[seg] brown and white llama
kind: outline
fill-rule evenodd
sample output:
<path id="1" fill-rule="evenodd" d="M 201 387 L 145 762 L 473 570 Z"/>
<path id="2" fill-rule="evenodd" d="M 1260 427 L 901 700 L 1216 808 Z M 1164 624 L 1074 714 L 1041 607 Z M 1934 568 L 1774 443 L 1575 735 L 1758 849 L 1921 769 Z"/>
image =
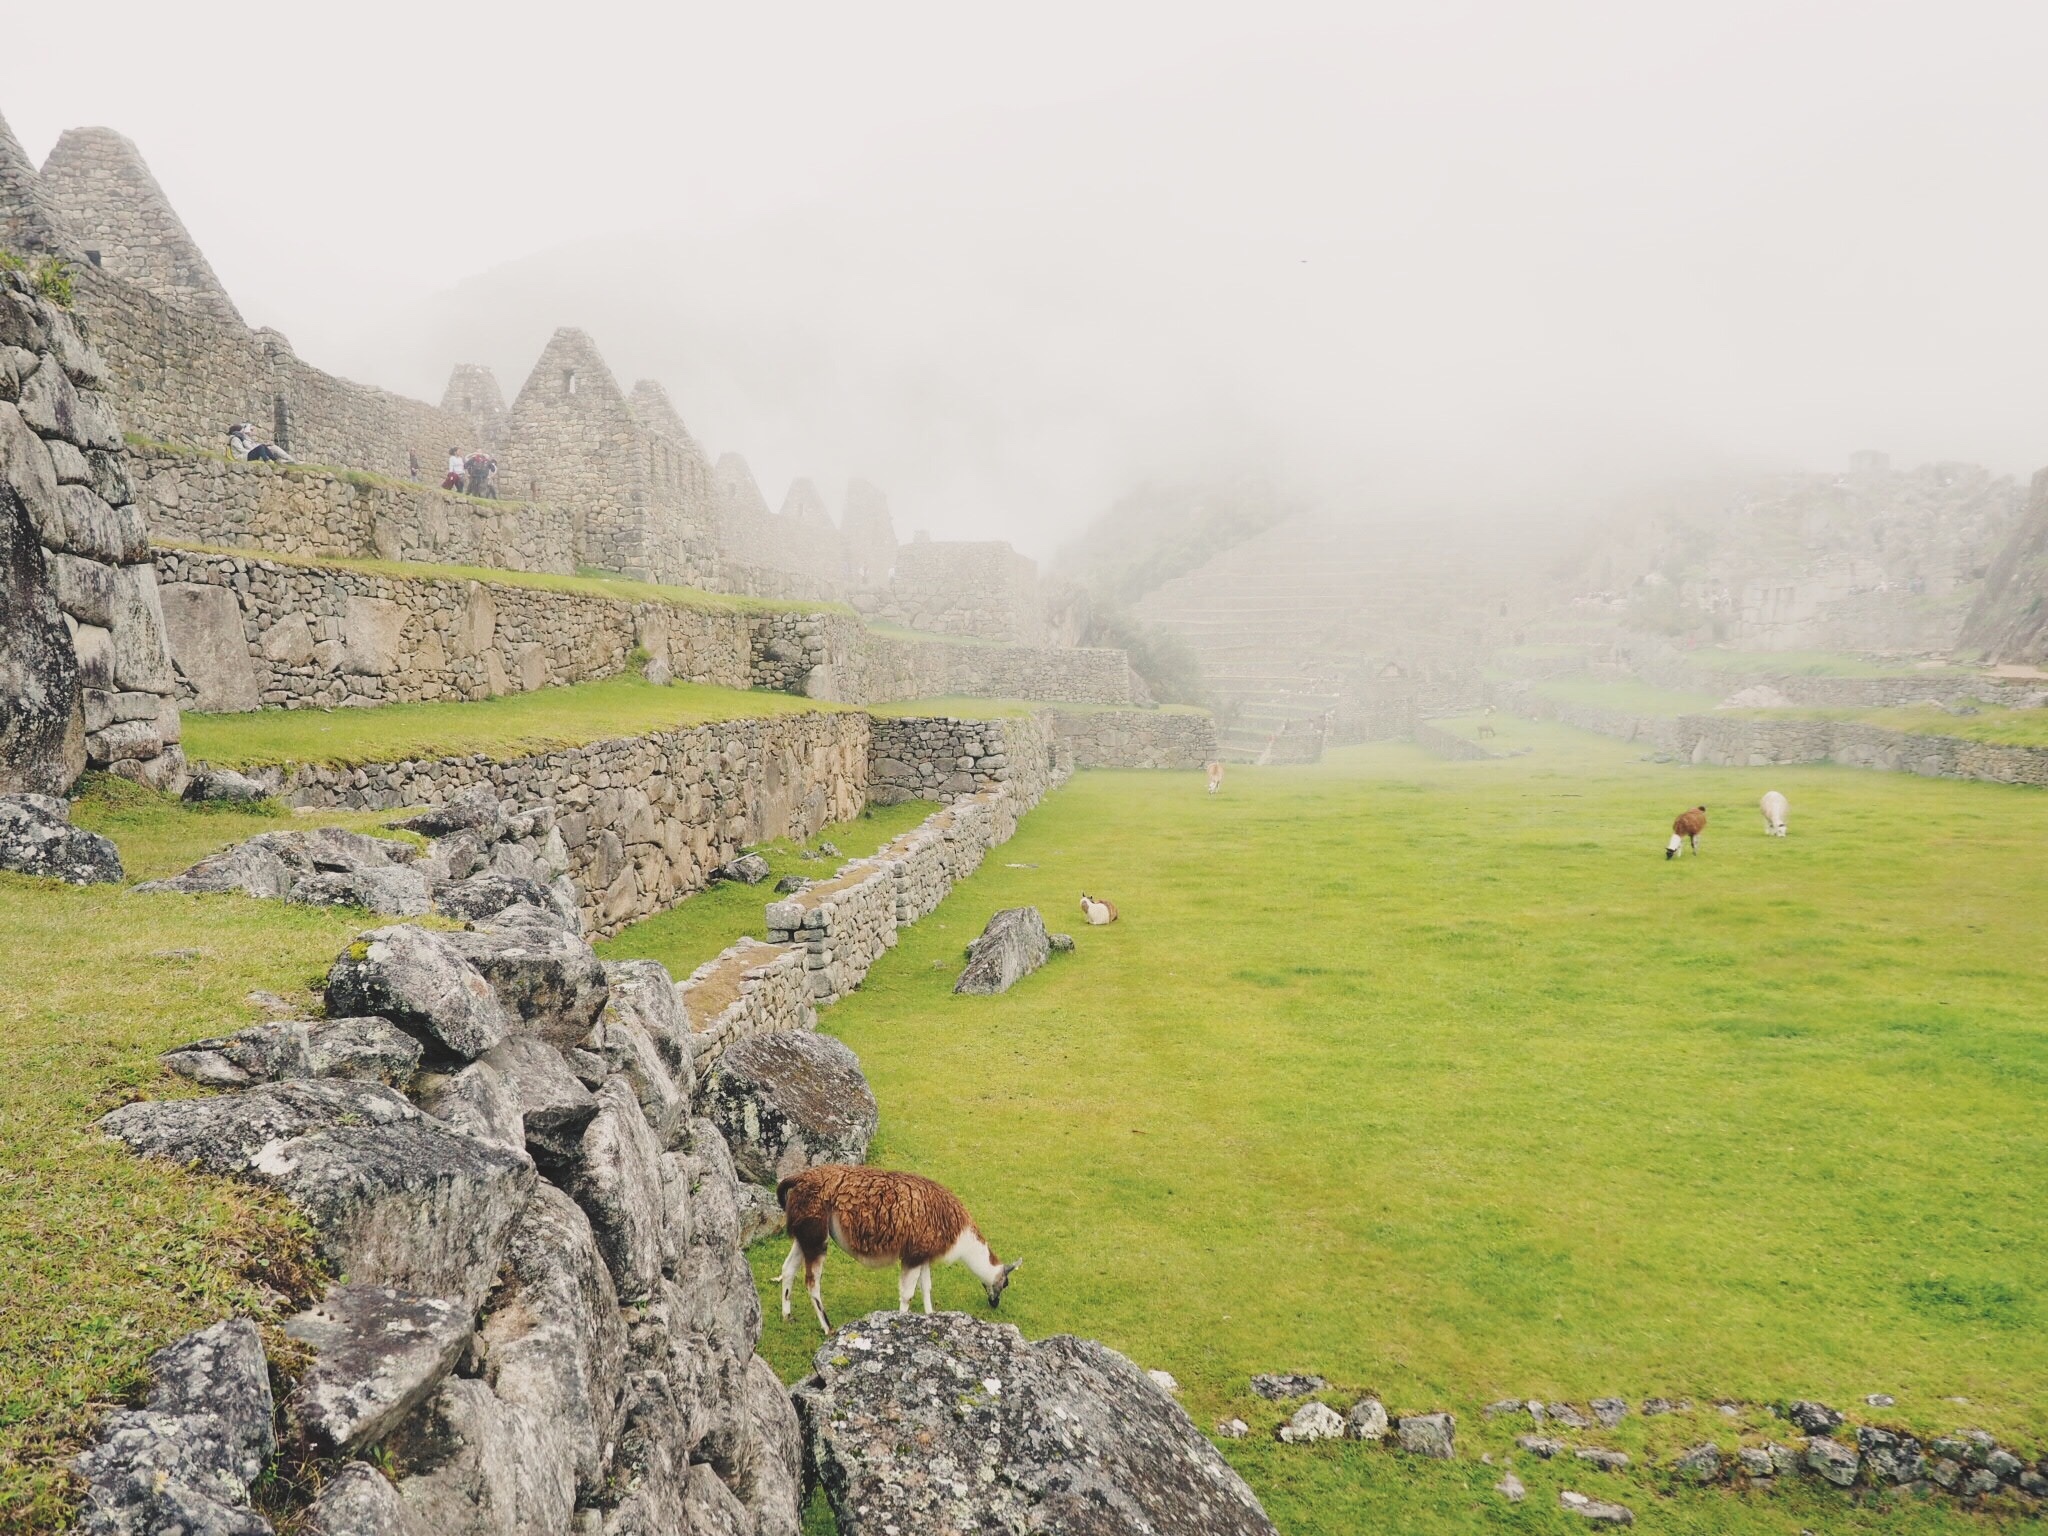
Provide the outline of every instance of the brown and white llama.
<path id="1" fill-rule="evenodd" d="M 1211 761 L 1206 764 L 1208 794 L 1215 795 L 1221 791 L 1224 780 L 1224 763 L 1220 761 Z"/>
<path id="2" fill-rule="evenodd" d="M 1672 823 L 1672 834 L 1667 844 L 1665 854 L 1667 861 L 1676 857 L 1682 846 L 1689 845 L 1694 855 L 1698 854 L 1697 837 L 1704 830 L 1707 820 L 1707 806 L 1701 805 L 1682 812 Z"/>
<path id="3" fill-rule="evenodd" d="M 1098 926 L 1113 923 L 1118 919 L 1118 911 L 1113 903 L 1091 897 L 1088 893 L 1084 892 L 1080 896 L 1080 906 L 1085 920 L 1088 924 Z"/>
<path id="4" fill-rule="evenodd" d="M 996 1308 L 1021 1259 L 1003 1264 L 976 1228 L 963 1203 L 941 1184 L 917 1174 L 860 1166 L 825 1163 L 781 1180 L 776 1190 L 793 1243 L 781 1274 L 781 1308 L 785 1321 L 792 1315 L 792 1287 L 800 1268 L 822 1330 L 832 1331 L 822 1297 L 822 1269 L 829 1241 L 870 1268 L 900 1263 L 899 1311 L 908 1311 L 911 1295 L 921 1286 L 925 1314 L 931 1314 L 931 1269 L 935 1263 L 961 1262 L 982 1282 L 991 1308 Z"/>

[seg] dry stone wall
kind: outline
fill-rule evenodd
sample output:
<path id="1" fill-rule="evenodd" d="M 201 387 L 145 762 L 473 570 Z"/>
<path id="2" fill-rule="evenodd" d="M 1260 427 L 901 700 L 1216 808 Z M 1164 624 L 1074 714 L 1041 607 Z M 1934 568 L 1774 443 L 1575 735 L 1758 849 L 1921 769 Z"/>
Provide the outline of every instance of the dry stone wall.
<path id="1" fill-rule="evenodd" d="M 828 823 L 856 816 L 868 801 L 869 720 L 854 712 L 821 712 L 764 719 L 737 720 L 500 761 L 480 755 L 352 766 L 300 765 L 278 777 L 277 792 L 291 804 L 375 810 L 442 803 L 468 785 L 480 783 L 521 806 L 552 800 L 589 932 L 605 937 L 705 886 L 714 870 L 754 843 L 777 838 L 807 839 Z"/>
<path id="2" fill-rule="evenodd" d="M 472 499 L 410 481 L 389 481 L 306 466 L 234 461 L 193 453 L 140 448 L 129 451 L 127 463 L 136 498 L 155 540 L 235 547 L 300 557 L 369 558 L 573 574 L 578 565 L 576 532 L 569 512 L 553 505 Z"/>
<path id="3" fill-rule="evenodd" d="M 745 615 L 475 581 L 399 578 L 356 570 L 164 548 L 155 553 L 182 696 L 203 712 L 477 699 L 606 677 L 623 671 L 635 646 L 666 660 L 676 678 L 733 687 L 747 686 L 749 633 Z"/>
<path id="4" fill-rule="evenodd" d="M 1190 771 L 1218 758 L 1218 746 L 1214 718 L 1206 712 L 1138 709 L 1077 711 L 1054 708 L 1049 712 L 1055 731 L 1075 769 L 1108 768 Z"/>
<path id="5" fill-rule="evenodd" d="M 678 997 L 692 1032 L 693 1059 L 701 1078 L 729 1047 L 755 1035 L 785 1030 L 807 1030 L 816 1028 L 816 1010 L 803 948 L 743 938 L 698 968 L 678 986 Z"/>
<path id="6" fill-rule="evenodd" d="M 1002 541 L 915 541 L 896 549 L 893 577 L 876 616 L 922 631 L 973 636 L 1036 646 L 1045 641 L 1045 623 L 1035 564 Z"/>
<path id="7" fill-rule="evenodd" d="M 182 786 L 184 775 L 174 677 L 143 516 L 134 504 L 120 458 L 121 426 L 104 388 L 104 363 L 66 313 L 38 297 L 18 273 L 0 270 L 0 485 L 5 487 L 7 612 L 0 614 L 0 712 L 8 727 L 0 732 L 0 785 L 46 793 L 65 790 L 89 764 L 164 790 Z M 43 721 L 39 729 L 23 731 L 32 716 Z"/>
<path id="8" fill-rule="evenodd" d="M 1133 679 L 1125 653 L 1118 649 L 952 643 L 942 638 L 914 639 L 878 634 L 850 614 L 777 612 L 756 615 L 754 686 L 850 703 L 956 696 L 1105 704 L 1133 703 Z"/>
<path id="9" fill-rule="evenodd" d="M 412 454 L 429 470 L 445 459 L 448 447 L 467 443 L 470 429 L 465 419 L 388 391 L 333 377 L 298 359 L 283 335 L 194 309 L 89 266 L 76 270 L 77 312 L 106 359 L 110 387 L 127 429 L 153 440 L 218 451 L 224 447 L 228 426 L 247 421 L 302 461 L 362 469 L 395 479 L 409 477 Z"/>
<path id="10" fill-rule="evenodd" d="M 870 799 L 879 804 L 894 804 L 917 798 L 949 802 L 1010 785 L 1024 805 L 1035 804 L 1050 783 L 1070 771 L 1072 766 L 1048 718 L 1035 716 L 974 720 L 945 717 L 873 718 Z"/>

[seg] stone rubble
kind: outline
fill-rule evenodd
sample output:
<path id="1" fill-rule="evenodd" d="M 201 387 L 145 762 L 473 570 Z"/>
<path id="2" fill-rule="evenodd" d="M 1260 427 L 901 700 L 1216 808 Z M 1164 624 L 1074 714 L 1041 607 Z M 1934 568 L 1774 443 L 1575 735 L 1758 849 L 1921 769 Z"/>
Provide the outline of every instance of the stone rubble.
<path id="1" fill-rule="evenodd" d="M 1043 918 L 1035 906 L 1000 910 L 991 916 L 982 933 L 967 950 L 968 961 L 953 989 L 956 994 L 994 995 L 1006 992 L 1022 978 L 1044 965 L 1052 953 Z"/>
<path id="2" fill-rule="evenodd" d="M 58 879 L 70 884 L 118 883 L 125 877 L 116 847 L 107 838 L 70 825 L 68 804 L 57 796 L 35 793 L 0 796 L 0 868 L 20 874 Z"/>

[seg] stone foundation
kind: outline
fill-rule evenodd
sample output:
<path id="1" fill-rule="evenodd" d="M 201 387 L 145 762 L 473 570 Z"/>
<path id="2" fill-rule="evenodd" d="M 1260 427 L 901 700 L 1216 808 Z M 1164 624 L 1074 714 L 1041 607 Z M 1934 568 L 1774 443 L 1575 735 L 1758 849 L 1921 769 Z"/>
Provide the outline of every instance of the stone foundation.
<path id="1" fill-rule="evenodd" d="M 1072 768 L 1046 717 L 1031 716 L 971 721 L 947 717 L 874 718 L 871 741 L 870 800 L 881 805 L 916 799 L 954 801 L 1005 785 L 1013 786 L 1027 804 L 1034 804 L 1049 783 Z"/>
<path id="2" fill-rule="evenodd" d="M 1074 768 L 1120 768 L 1158 770 L 1193 770 L 1219 758 L 1214 718 L 1205 712 L 1155 710 L 1071 711 L 1054 708 L 1049 711 L 1054 729 Z"/>

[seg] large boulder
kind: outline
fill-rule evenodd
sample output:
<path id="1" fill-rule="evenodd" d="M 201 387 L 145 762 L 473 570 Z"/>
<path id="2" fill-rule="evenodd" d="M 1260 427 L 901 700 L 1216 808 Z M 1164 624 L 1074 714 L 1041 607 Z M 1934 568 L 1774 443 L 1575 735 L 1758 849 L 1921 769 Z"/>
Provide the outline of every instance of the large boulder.
<path id="1" fill-rule="evenodd" d="M 854 1052 L 837 1039 L 810 1031 L 784 1030 L 755 1035 L 730 1046 L 719 1059 L 706 1086 L 705 1109 L 729 1144 L 740 1177 L 768 1185 L 805 1167 L 826 1163 L 862 1163 L 878 1124 L 879 1109 Z"/>
<path id="2" fill-rule="evenodd" d="M 515 1225 L 508 1242 L 502 1279 L 481 1329 L 485 1378 L 501 1402 L 524 1407 L 552 1426 L 571 1454 L 577 1486 L 583 1497 L 595 1496 L 605 1482 L 607 1451 L 618 1434 L 627 1337 L 614 1288 L 587 1216 L 567 1194 L 543 1180 Z"/>
<path id="3" fill-rule="evenodd" d="M 580 1044 L 600 1015 L 609 995 L 603 967 L 588 943 L 530 907 L 513 906 L 478 928 L 442 937 L 484 977 L 510 1020 L 564 1050 Z"/>
<path id="4" fill-rule="evenodd" d="M 959 994 L 989 995 L 1002 993 L 1046 962 L 1050 954 L 1050 943 L 1042 916 L 1034 906 L 1000 910 L 990 918 L 981 936 L 968 948 L 968 963 L 953 988 Z"/>
<path id="5" fill-rule="evenodd" d="M 331 1077 L 386 1083 L 403 1090 L 411 1081 L 422 1057 L 419 1042 L 381 1017 L 277 1021 L 251 1026 L 230 1037 L 204 1039 L 165 1054 L 162 1059 L 171 1069 L 209 1087 L 239 1087 L 277 1079 Z"/>
<path id="6" fill-rule="evenodd" d="M 52 592 L 47 562 L 26 504 L 6 478 L 6 421 L 0 421 L 0 616 L 0 777 L 0 791 L 60 795 L 68 790 L 85 767 L 78 671 L 72 642 Z M 0 404 L 0 412 L 11 416 L 13 408 Z"/>
<path id="7" fill-rule="evenodd" d="M 260 1338 L 253 1322 L 231 1319 L 160 1350 L 150 1361 L 154 1385 L 143 1409 L 117 1411 L 103 1424 L 101 1440 L 75 1463 L 85 1488 L 77 1529 L 84 1536 L 148 1536 L 176 1530 L 190 1536 L 269 1536 L 271 1525 L 249 1507 L 248 1489 L 262 1472 L 274 1448 L 270 1383 Z"/>
<path id="8" fill-rule="evenodd" d="M 208 583 L 172 583 L 158 588 L 166 638 L 177 668 L 195 692 L 190 707 L 205 713 L 247 712 L 262 708 L 262 687 L 249 653 L 241 607 L 233 590 Z"/>
<path id="9" fill-rule="evenodd" d="M 138 1153 L 277 1187 L 308 1216 L 325 1258 L 352 1281 L 479 1303 L 496 1276 L 507 1229 L 524 1204 L 536 1177 L 530 1158 L 468 1136 L 419 1111 L 401 1095 L 384 1086 L 336 1080 L 291 1080 L 218 1096 L 128 1104 L 103 1117 L 99 1126 Z"/>
<path id="10" fill-rule="evenodd" d="M 562 1426 L 544 1421 L 529 1409 L 500 1401 L 483 1381 L 450 1377 L 386 1440 L 385 1449 L 403 1474 L 397 1487 L 417 1529 L 437 1536 L 504 1536 L 508 1533 L 568 1532 L 575 1499 L 574 1460 Z"/>
<path id="11" fill-rule="evenodd" d="M 115 845 L 104 837 L 70 825 L 65 801 L 38 793 L 0 796 L 0 869 L 81 884 L 120 882 L 123 871 Z"/>
<path id="12" fill-rule="evenodd" d="M 312 1444 L 328 1455 L 349 1456 L 384 1438 L 452 1369 L 473 1334 L 473 1312 L 456 1301 L 416 1296 L 385 1287 L 346 1283 L 333 1287 L 321 1302 L 287 1320 L 284 1331 L 317 1352 L 290 1399 L 290 1413 Z"/>
<path id="13" fill-rule="evenodd" d="M 585 1127 L 598 1110 L 598 1101 L 569 1068 L 559 1051 L 534 1035 L 514 1035 L 493 1048 L 478 1060 L 499 1072 L 517 1104 L 528 1151 L 551 1167 L 577 1156 Z"/>
<path id="14" fill-rule="evenodd" d="M 510 1024 L 490 981 L 473 965 L 455 941 L 463 936 L 399 924 L 363 934 L 337 959 L 327 978 L 326 1001 L 330 1015 L 383 1015 L 425 1042 L 466 1060 L 478 1057 L 507 1037 Z"/>
<path id="15" fill-rule="evenodd" d="M 364 1462 L 349 1462 L 327 1479 L 306 1513 L 306 1536 L 416 1536 L 415 1528 L 401 1496 L 385 1476 Z"/>
<path id="16" fill-rule="evenodd" d="M 1178 1405 L 1132 1362 L 1098 1343 L 1061 1335 L 1032 1344 L 1014 1327 L 982 1322 L 964 1314 L 877 1313 L 839 1330 L 814 1356 L 815 1374 L 794 1389 L 812 1476 L 823 1487 L 842 1536 L 916 1532 L 924 1536 L 1175 1536 L 1274 1536 L 1275 1529 L 1249 1489 Z"/>
<path id="17" fill-rule="evenodd" d="M 642 1113 L 632 1086 L 617 1075 L 606 1080 L 597 1093 L 598 1110 L 585 1128 L 574 1157 L 565 1173 L 565 1188 L 588 1215 L 597 1242 L 622 1298 L 634 1302 L 648 1295 L 661 1277 L 665 1212 L 660 1145 Z"/>

